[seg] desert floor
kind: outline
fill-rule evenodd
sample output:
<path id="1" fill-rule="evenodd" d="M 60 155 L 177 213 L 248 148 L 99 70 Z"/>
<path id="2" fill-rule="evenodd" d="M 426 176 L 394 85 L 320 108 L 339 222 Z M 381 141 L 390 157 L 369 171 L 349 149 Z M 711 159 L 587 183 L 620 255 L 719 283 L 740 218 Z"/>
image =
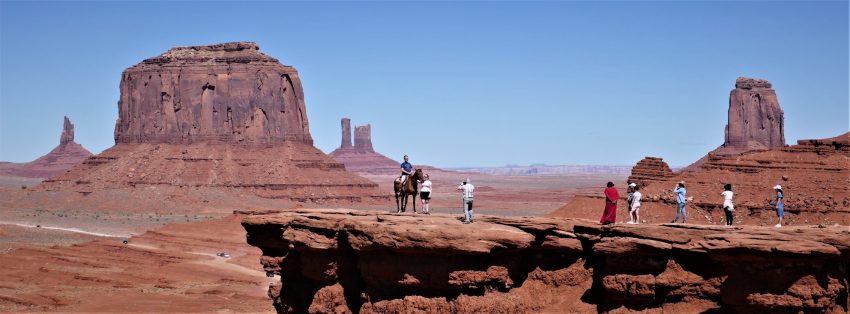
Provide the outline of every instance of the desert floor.
<path id="1" fill-rule="evenodd" d="M 192 210 L 192 205 L 173 211 L 142 212 L 135 210 L 120 212 L 80 208 L 59 211 L 21 207 L 6 201 L 0 213 L 0 312 L 47 311 L 242 312 L 272 312 L 271 302 L 266 294 L 268 284 L 275 279 L 266 277 L 259 263 L 260 250 L 245 244 L 245 233 L 240 224 L 242 217 L 225 211 Z M 469 177 L 476 188 L 475 212 L 480 215 L 541 216 L 562 206 L 576 194 L 597 192 L 608 181 L 623 182 L 625 177 L 604 177 L 580 175 L 502 177 L 438 171 L 430 173 L 435 186 L 431 212 L 461 215 L 460 192 L 455 189 L 463 178 Z M 22 185 L 32 186 L 37 180 L 4 177 L 0 179 L 0 195 L 19 195 Z M 393 175 L 363 175 L 391 194 Z M 385 205 L 349 206 L 360 209 L 394 212 L 396 204 L 392 201 Z M 227 253 L 230 257 L 220 257 L 217 253 Z M 404 214 L 412 215 L 412 208 Z M 417 197 L 417 210 L 421 206 Z"/>

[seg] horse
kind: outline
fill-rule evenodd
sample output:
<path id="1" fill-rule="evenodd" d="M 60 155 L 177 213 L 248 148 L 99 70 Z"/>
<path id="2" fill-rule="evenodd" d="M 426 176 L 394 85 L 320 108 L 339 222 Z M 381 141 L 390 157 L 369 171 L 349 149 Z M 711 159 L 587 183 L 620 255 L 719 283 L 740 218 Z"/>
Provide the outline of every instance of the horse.
<path id="1" fill-rule="evenodd" d="M 423 177 L 422 169 L 415 169 L 413 173 L 407 176 L 406 180 L 403 183 L 398 180 L 394 181 L 394 190 L 397 206 L 397 213 L 405 212 L 409 194 L 413 196 L 413 212 L 416 213 L 416 196 L 418 192 L 418 183 Z"/>

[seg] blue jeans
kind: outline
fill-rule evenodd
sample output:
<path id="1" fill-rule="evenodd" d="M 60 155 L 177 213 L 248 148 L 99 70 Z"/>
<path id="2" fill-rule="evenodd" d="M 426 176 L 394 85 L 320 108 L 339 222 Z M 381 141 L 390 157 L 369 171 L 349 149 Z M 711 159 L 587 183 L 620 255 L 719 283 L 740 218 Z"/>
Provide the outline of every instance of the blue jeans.
<path id="1" fill-rule="evenodd" d="M 463 204 L 465 221 L 473 222 L 473 199 L 471 198 L 463 198 Z"/>
<path id="2" fill-rule="evenodd" d="M 679 220 L 680 214 L 681 212 L 682 219 L 682 223 L 686 223 L 687 213 L 686 215 L 685 207 L 685 203 L 677 203 L 677 212 L 675 217 L 673 221 L 671 222 L 675 223 Z"/>

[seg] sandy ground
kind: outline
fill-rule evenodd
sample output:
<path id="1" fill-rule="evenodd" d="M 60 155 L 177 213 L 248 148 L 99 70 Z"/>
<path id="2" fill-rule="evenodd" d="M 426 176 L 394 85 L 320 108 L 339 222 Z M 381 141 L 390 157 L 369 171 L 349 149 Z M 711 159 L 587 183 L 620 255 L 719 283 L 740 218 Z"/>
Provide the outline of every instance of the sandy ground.
<path id="1" fill-rule="evenodd" d="M 221 210 L 209 210 L 194 206 L 153 211 L 126 210 L 110 211 L 98 208 L 81 207 L 65 210 L 46 210 L 15 206 L 14 202 L 7 202 L 0 214 L 0 312 L 56 311 L 61 312 L 273 312 L 266 290 L 272 279 L 266 277 L 259 263 L 260 251 L 246 244 L 244 231 L 239 223 L 241 218 Z M 576 175 L 563 176 L 507 177 L 436 171 L 431 172 L 434 187 L 433 212 L 460 215 L 460 192 L 455 189 L 463 178 L 470 177 L 476 186 L 476 213 L 490 215 L 541 216 L 562 206 L 575 195 L 597 189 L 610 179 Z M 393 177 L 389 175 L 365 175 L 391 194 Z M 16 179 L 0 184 L 0 195 L 10 195 L 20 190 L 21 181 Z M 385 205 L 347 206 L 356 208 L 395 212 L 395 203 L 391 201 Z M 229 258 L 217 257 L 218 252 L 228 252 Z"/>
<path id="2" fill-rule="evenodd" d="M 1 229 L 4 233 L 2 244 L 13 243 L 17 247 L 0 255 L 0 310 L 4 312 L 43 311 L 78 312 L 106 311 L 115 312 L 269 312 L 273 310 L 266 294 L 268 285 L 272 279 L 266 277 L 259 264 L 260 251 L 243 243 L 245 234 L 239 223 L 240 217 L 231 216 L 223 218 L 192 223 L 174 224 L 129 239 L 128 244 L 123 244 L 123 238 L 96 237 L 79 232 L 4 225 Z M 11 241 L 7 234 L 29 234 L 30 243 L 24 247 L 19 241 Z M 218 252 L 226 252 L 231 256 L 227 258 L 217 256 Z M 82 240 L 76 237 L 94 237 Z"/>

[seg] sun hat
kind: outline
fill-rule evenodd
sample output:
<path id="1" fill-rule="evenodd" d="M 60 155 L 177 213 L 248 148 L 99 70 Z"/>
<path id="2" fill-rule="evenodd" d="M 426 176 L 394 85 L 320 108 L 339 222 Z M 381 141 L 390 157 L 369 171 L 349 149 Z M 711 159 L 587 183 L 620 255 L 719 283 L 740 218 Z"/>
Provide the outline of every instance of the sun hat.
<path id="1" fill-rule="evenodd" d="M 637 186 L 636 183 L 633 182 L 628 185 L 630 187 L 636 187 Z"/>
<path id="2" fill-rule="evenodd" d="M 781 190 L 782 189 L 781 185 L 778 185 L 777 183 L 777 185 L 773 187 L 773 189 L 777 189 Z"/>

